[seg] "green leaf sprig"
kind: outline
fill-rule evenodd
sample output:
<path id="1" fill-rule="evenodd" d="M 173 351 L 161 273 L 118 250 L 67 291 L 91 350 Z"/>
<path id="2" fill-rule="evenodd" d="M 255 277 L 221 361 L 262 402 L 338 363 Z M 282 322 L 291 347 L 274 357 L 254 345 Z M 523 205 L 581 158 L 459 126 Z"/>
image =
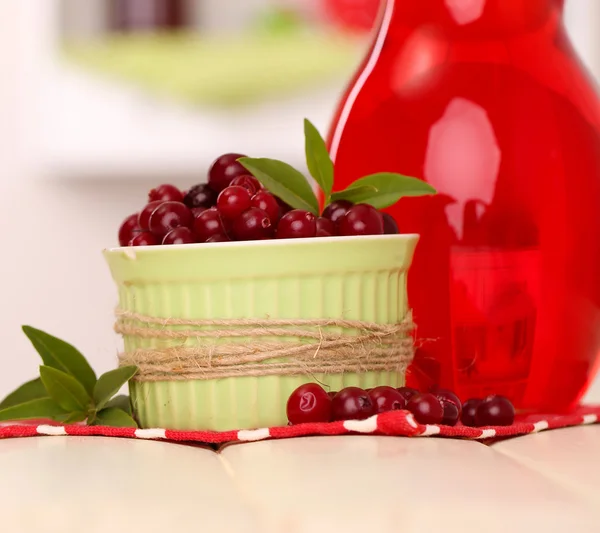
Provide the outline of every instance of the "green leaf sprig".
<path id="1" fill-rule="evenodd" d="M 138 427 L 133 417 L 129 396 L 114 396 L 137 372 L 137 367 L 133 366 L 122 367 L 109 371 L 97 378 L 95 372 L 80 351 L 64 341 L 35 328 L 24 326 L 23 330 L 41 357 L 43 363 L 40 367 L 40 377 L 26 383 L 7 396 L 0 404 L 0 422 L 39 419 L 48 419 L 65 423 L 73 423 L 87 421 L 87 425 L 102 425 L 120 427 Z"/>
<path id="2" fill-rule="evenodd" d="M 355 181 L 343 191 L 333 192 L 334 178 L 334 164 L 329 154 L 325 141 L 317 129 L 309 120 L 305 118 L 304 125 L 306 162 L 309 172 L 322 192 L 324 199 L 324 208 L 333 201 L 346 200 L 353 202 L 369 204 L 378 209 L 384 209 L 397 203 L 402 197 L 430 195 L 436 194 L 436 190 L 430 185 L 420 179 L 389 172 L 381 172 L 365 176 Z M 238 161 L 261 182 L 264 187 L 294 209 L 302 209 L 319 216 L 319 203 L 313 189 L 302 173 L 286 163 L 274 159 L 242 157 Z"/>

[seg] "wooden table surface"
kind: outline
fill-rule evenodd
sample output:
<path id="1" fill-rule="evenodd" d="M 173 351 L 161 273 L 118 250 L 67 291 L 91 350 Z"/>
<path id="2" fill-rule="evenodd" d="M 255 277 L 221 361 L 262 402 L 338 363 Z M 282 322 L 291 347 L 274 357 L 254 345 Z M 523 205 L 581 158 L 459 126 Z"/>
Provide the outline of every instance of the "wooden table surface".
<path id="1" fill-rule="evenodd" d="M 487 445 L 478 442 L 424 438 L 418 439 L 362 436 L 316 437 L 225 446 L 219 453 L 208 448 L 160 442 L 90 437 L 36 437 L 0 441 L 0 523 L 2 532 L 29 533 L 163 532 L 326 533 L 429 533 L 515 533 L 528 532 L 585 533 L 600 532 L 600 424 L 545 432 Z M 599 400 L 592 391 L 587 401 Z"/>

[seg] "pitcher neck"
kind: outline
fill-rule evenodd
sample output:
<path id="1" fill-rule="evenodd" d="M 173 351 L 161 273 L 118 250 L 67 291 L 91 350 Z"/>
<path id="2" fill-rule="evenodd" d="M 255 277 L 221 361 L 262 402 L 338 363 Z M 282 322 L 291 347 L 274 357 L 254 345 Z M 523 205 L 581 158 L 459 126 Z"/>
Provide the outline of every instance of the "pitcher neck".
<path id="1" fill-rule="evenodd" d="M 529 31 L 553 21 L 561 23 L 565 0 L 382 0 L 382 12 L 384 21 L 392 27 L 414 27 L 426 25 L 436 26 L 454 34 L 458 33 L 466 37 L 470 36 L 491 38 Z"/>

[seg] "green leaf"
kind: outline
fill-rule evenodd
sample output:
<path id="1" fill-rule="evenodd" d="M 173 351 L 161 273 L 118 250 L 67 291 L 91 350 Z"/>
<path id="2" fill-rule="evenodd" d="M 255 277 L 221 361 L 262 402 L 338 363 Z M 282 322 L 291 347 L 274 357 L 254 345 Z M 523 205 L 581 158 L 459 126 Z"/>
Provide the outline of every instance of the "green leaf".
<path id="1" fill-rule="evenodd" d="M 134 366 L 124 366 L 108 372 L 100 376 L 95 386 L 93 396 L 96 408 L 98 410 L 102 409 L 106 404 L 121 388 L 125 384 L 135 375 L 138 369 Z"/>
<path id="2" fill-rule="evenodd" d="M 50 398 L 39 398 L 0 410 L 0 422 L 11 421 L 35 419 L 56 419 L 61 416 L 66 414 L 65 410 L 60 407 L 55 401 Z"/>
<path id="3" fill-rule="evenodd" d="M 132 427 L 137 428 L 138 426 L 134 419 L 131 416 L 121 409 L 114 407 L 110 407 L 102 410 L 97 413 L 97 417 L 94 425 L 110 426 L 117 427 Z"/>
<path id="4" fill-rule="evenodd" d="M 22 385 L 6 397 L 0 404 L 0 410 L 27 402 L 36 399 L 47 398 L 48 394 L 40 378 L 37 378 Z"/>
<path id="5" fill-rule="evenodd" d="M 72 376 L 64 372 L 48 366 L 40 366 L 40 373 L 41 379 L 47 391 L 49 396 L 65 410 L 69 412 L 80 411 L 87 412 L 91 399 L 82 385 Z"/>
<path id="6" fill-rule="evenodd" d="M 308 168 L 312 176 L 320 187 L 324 194 L 326 203 L 329 201 L 333 185 L 334 177 L 334 165 L 329 154 L 326 144 L 316 127 L 306 118 L 304 124 L 305 142 L 306 160 Z"/>
<path id="7" fill-rule="evenodd" d="M 383 209 L 391 206 L 398 202 L 400 198 L 408 196 L 419 196 L 436 194 L 436 190 L 429 184 L 419 179 L 393 173 L 387 173 L 383 172 L 370 175 L 357 180 L 350 185 L 343 193 L 360 187 L 368 186 L 375 187 L 377 192 L 367 192 L 357 195 L 356 203 L 367 203 L 378 209 Z"/>
<path id="8" fill-rule="evenodd" d="M 342 191 L 331 194 L 331 201 L 347 200 L 353 203 L 361 203 L 363 198 L 368 198 L 374 195 L 378 192 L 378 189 L 373 186 L 362 186 L 354 187 L 352 186 Z"/>
<path id="9" fill-rule="evenodd" d="M 86 420 L 88 418 L 88 414 L 85 412 L 73 412 L 64 419 L 64 423 L 67 424 L 72 424 Z"/>
<path id="10" fill-rule="evenodd" d="M 130 415 L 132 414 L 132 409 L 130 397 L 126 395 L 120 395 L 116 396 L 106 403 L 106 408 L 112 407 L 116 407 L 124 411 Z"/>
<path id="11" fill-rule="evenodd" d="M 93 370 L 83 355 L 74 347 L 64 341 L 42 331 L 28 326 L 23 326 L 23 330 L 41 357 L 45 366 L 51 367 L 69 374 L 81 383 L 91 396 L 96 382 L 96 376 Z"/>
<path id="12" fill-rule="evenodd" d="M 262 158 L 240 158 L 238 161 L 268 189 L 273 194 L 295 209 L 302 209 L 318 215 L 318 202 L 313 190 L 303 174 L 286 163 L 277 160 Z"/>

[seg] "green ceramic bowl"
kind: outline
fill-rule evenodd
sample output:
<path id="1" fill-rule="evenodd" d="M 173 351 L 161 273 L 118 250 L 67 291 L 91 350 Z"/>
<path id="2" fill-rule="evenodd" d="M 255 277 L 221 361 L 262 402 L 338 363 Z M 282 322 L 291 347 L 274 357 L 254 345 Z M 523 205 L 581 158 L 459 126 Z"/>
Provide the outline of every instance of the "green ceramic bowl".
<path id="1" fill-rule="evenodd" d="M 402 322 L 408 311 L 406 287 L 407 275 L 418 239 L 418 235 L 383 235 L 377 236 L 258 241 L 110 249 L 103 252 L 119 291 L 119 305 L 123 310 L 160 318 L 204 319 L 271 318 L 298 319 L 340 318 L 387 324 Z M 130 390 L 136 415 L 142 427 L 159 427 L 184 430 L 217 430 L 246 429 L 287 424 L 285 406 L 290 393 L 301 384 L 317 380 L 334 390 L 349 386 L 372 387 L 380 385 L 402 386 L 405 379 L 401 372 L 380 372 L 279 376 L 244 376 L 205 380 L 132 382 Z M 165 341 L 124 335 L 125 351 L 166 345 Z"/>

